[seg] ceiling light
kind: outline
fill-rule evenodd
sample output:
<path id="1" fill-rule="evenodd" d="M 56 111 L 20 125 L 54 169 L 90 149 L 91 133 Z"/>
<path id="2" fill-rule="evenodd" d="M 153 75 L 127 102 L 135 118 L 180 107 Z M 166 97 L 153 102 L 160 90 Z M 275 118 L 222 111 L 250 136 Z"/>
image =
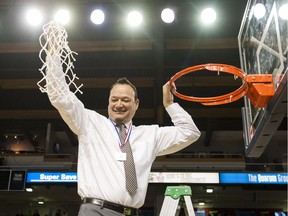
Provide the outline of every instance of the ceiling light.
<path id="1" fill-rule="evenodd" d="M 279 9 L 279 17 L 283 19 L 284 20 L 288 20 L 288 12 L 287 14 L 288 8 L 288 4 L 286 4 L 282 5 Z"/>
<path id="2" fill-rule="evenodd" d="M 254 6 L 253 10 L 253 14 L 257 20 L 262 18 L 264 17 L 266 13 L 266 9 L 264 5 L 262 3 L 258 3 Z"/>
<path id="3" fill-rule="evenodd" d="M 38 199 L 38 203 L 39 205 L 43 205 L 44 204 L 44 200 L 45 199 L 42 198 Z"/>
<path id="4" fill-rule="evenodd" d="M 133 11 L 129 13 L 127 17 L 127 21 L 129 25 L 134 27 L 138 26 L 142 23 L 143 19 L 142 14 L 140 12 L 136 11 Z"/>
<path id="5" fill-rule="evenodd" d="M 41 13 L 38 9 L 32 8 L 28 10 L 27 9 L 26 15 L 26 19 L 28 23 L 32 26 L 37 26 L 41 24 L 43 18 Z"/>
<path id="6" fill-rule="evenodd" d="M 70 14 L 68 10 L 60 9 L 62 10 L 57 11 L 57 12 L 54 17 L 56 21 L 64 25 L 68 23 L 70 19 Z"/>
<path id="7" fill-rule="evenodd" d="M 166 8 L 162 10 L 161 14 L 161 18 L 163 22 L 168 23 L 172 23 L 174 21 L 175 17 L 174 11 L 173 10 L 169 8 Z"/>
<path id="8" fill-rule="evenodd" d="M 206 193 L 213 193 L 213 189 L 211 188 L 207 188 L 206 191 Z"/>
<path id="9" fill-rule="evenodd" d="M 206 24 L 210 24 L 214 22 L 216 19 L 216 11 L 214 9 L 210 8 L 207 8 L 203 10 L 201 14 L 201 18 L 202 22 Z"/>
<path id="10" fill-rule="evenodd" d="M 33 192 L 33 189 L 31 188 L 26 188 L 26 191 L 29 192 Z"/>
<path id="11" fill-rule="evenodd" d="M 199 202 L 198 205 L 200 206 L 204 206 L 206 204 L 203 202 Z"/>
<path id="12" fill-rule="evenodd" d="M 93 23 L 97 25 L 99 25 L 103 23 L 105 19 L 105 15 L 103 11 L 99 9 L 95 9 L 97 10 L 94 10 L 91 14 L 90 18 Z"/>

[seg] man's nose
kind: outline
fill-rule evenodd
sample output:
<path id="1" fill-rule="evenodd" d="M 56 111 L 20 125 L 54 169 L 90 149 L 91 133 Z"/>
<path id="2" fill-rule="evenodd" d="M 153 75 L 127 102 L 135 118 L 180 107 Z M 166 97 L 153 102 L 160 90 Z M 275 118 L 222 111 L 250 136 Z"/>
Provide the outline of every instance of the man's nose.
<path id="1" fill-rule="evenodd" d="M 117 106 L 122 106 L 123 105 L 121 99 L 119 99 L 116 103 Z"/>

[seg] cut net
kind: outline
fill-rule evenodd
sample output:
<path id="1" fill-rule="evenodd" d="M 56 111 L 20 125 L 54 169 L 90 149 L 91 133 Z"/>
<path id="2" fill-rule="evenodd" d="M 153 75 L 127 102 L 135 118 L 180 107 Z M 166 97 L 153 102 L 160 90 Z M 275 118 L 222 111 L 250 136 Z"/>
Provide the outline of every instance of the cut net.
<path id="1" fill-rule="evenodd" d="M 59 81 L 64 77 L 69 88 L 71 89 L 75 89 L 73 93 L 75 94 L 78 92 L 82 94 L 81 88 L 82 84 L 78 86 L 76 85 L 75 80 L 80 79 L 73 72 L 74 67 L 73 62 L 76 60 L 73 55 L 77 55 L 77 53 L 71 50 L 69 46 L 67 41 L 68 35 L 64 27 L 60 26 L 56 21 L 52 21 L 43 26 L 43 32 L 39 38 L 41 49 L 39 53 L 39 57 L 43 64 L 43 66 L 39 69 L 43 77 L 37 84 L 39 88 L 42 93 L 47 93 L 47 87 L 49 84 L 49 93 L 52 97 L 55 93 L 55 95 L 59 95 L 63 96 L 64 94 L 63 82 Z M 45 71 L 55 68 L 59 68 L 59 64 L 53 57 L 51 62 L 47 63 L 46 58 L 47 55 L 58 56 L 63 70 L 63 77 L 55 76 L 53 73 L 49 74 L 49 79 Z"/>

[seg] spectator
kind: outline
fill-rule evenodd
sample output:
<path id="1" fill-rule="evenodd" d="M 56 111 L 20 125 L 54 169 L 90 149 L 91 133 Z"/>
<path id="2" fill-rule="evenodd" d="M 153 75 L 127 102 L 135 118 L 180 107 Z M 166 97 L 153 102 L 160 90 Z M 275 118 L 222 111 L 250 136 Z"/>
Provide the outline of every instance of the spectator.
<path id="1" fill-rule="evenodd" d="M 17 216 L 24 216 L 24 213 L 23 215 L 21 208 L 16 215 Z"/>
<path id="2" fill-rule="evenodd" d="M 61 211 L 60 209 L 57 209 L 57 211 L 55 215 L 56 216 L 62 216 Z"/>
<path id="3" fill-rule="evenodd" d="M 38 213 L 38 209 L 34 209 L 33 215 L 31 216 L 40 216 L 39 211 Z"/>

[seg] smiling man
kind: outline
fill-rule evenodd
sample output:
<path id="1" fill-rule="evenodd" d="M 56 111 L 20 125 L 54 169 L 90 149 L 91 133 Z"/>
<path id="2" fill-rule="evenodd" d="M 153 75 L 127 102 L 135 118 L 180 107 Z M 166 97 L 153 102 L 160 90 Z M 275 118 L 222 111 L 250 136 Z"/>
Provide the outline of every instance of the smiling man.
<path id="1" fill-rule="evenodd" d="M 131 121 L 137 110 L 139 105 L 139 101 L 137 91 L 134 85 L 129 82 L 126 78 L 121 78 L 123 79 L 120 79 L 111 87 L 109 101 L 108 110 L 108 114 L 111 120 L 115 122 L 116 123 L 121 123 L 125 124 L 130 121 Z"/>
<path id="2" fill-rule="evenodd" d="M 46 73 L 47 93 L 52 104 L 59 112 L 64 120 L 70 128 L 78 137 L 79 142 L 77 172 L 78 174 L 78 193 L 83 201 L 80 207 L 78 216 L 120 216 L 127 215 L 134 216 L 138 215 L 138 210 L 144 203 L 148 185 L 149 174 L 153 163 L 156 157 L 176 152 L 186 147 L 196 141 L 200 137 L 200 132 L 196 126 L 191 116 L 182 108 L 178 104 L 173 102 L 173 94 L 174 88 L 170 88 L 169 82 L 163 85 L 163 105 L 171 118 L 173 125 L 169 126 L 149 125 L 134 126 L 132 120 L 139 106 L 139 101 L 136 87 L 126 78 L 121 78 L 112 85 L 110 92 L 108 108 L 108 118 L 92 110 L 87 109 L 84 105 L 69 88 L 65 78 L 59 54 L 52 52 L 47 54 L 46 63 L 48 65 Z"/>

